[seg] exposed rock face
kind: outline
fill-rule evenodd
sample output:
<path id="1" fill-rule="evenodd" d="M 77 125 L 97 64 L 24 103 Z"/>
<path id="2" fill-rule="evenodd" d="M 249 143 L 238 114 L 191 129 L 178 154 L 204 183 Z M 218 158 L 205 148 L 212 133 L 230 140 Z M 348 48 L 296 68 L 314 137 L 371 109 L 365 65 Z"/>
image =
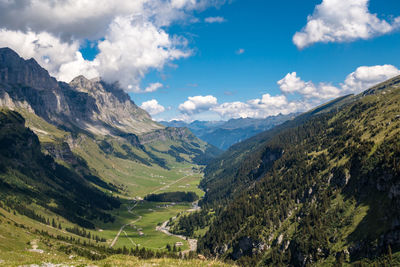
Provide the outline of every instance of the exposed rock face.
<path id="1" fill-rule="evenodd" d="M 148 113 L 135 105 L 133 101 L 131 101 L 129 96 L 116 85 L 110 85 L 98 80 L 89 80 L 82 76 L 78 76 L 70 82 L 69 86 L 79 92 L 86 93 L 95 100 L 96 110 L 93 112 L 91 117 L 93 121 L 100 121 L 113 126 L 124 132 L 132 132 L 138 134 L 149 132 L 158 129 L 163 129 L 163 126 L 153 121 Z"/>
<path id="2" fill-rule="evenodd" d="M 265 248 L 265 243 L 261 242 L 259 242 L 251 238 L 246 236 L 246 237 L 241 238 L 237 244 L 233 246 L 232 258 L 236 260 L 244 256 L 249 256 L 256 255 L 263 251 Z"/>
<path id="3" fill-rule="evenodd" d="M 80 76 L 73 80 L 70 85 L 57 81 L 33 59 L 25 60 L 12 50 L 8 48 L 0 48 L 0 105 L 13 109 L 23 108 L 33 112 L 51 123 L 72 129 L 79 128 L 94 134 L 119 136 L 123 133 L 143 134 L 158 129 L 163 129 L 163 126 L 153 121 L 148 113 L 135 105 L 127 94 L 115 85 L 108 85 L 101 81 L 92 81 Z"/>
<path id="4" fill-rule="evenodd" d="M 74 158 L 70 150 L 79 145 L 78 139 L 86 136 L 87 138 L 107 136 L 126 142 L 148 154 L 155 164 L 165 167 L 165 160 L 158 158 L 142 145 L 154 142 L 172 140 L 177 142 L 170 150 L 158 153 L 165 153 L 177 160 L 185 160 L 178 154 L 182 153 L 190 155 L 192 161 L 203 165 L 208 159 L 217 155 L 219 151 L 212 147 L 204 144 L 198 139 L 186 128 L 168 128 L 152 120 L 150 115 L 139 107 L 130 99 L 129 95 L 119 88 L 117 84 L 107 84 L 98 79 L 89 80 L 82 76 L 75 77 L 69 84 L 57 81 L 34 60 L 25 60 L 9 48 L 0 48 L 0 107 L 5 107 L 18 111 L 22 109 L 33 113 L 70 134 L 70 137 L 61 144 L 45 147 L 49 155 L 73 165 L 79 165 L 79 159 Z M 128 150 L 124 150 L 131 158 L 147 165 L 151 163 Z"/>
<path id="5" fill-rule="evenodd" d="M 334 168 L 329 180 L 329 184 L 332 186 L 337 187 L 343 187 L 347 185 L 351 177 L 349 170 L 348 170 L 341 167 L 337 168 Z"/>
<path id="6" fill-rule="evenodd" d="M 12 50 L 8 48 L 0 48 L 0 82 L 2 83 L 19 84 L 39 89 L 49 90 L 58 87 L 58 83 L 54 78 L 50 77 L 49 73 L 44 69 L 33 59 L 25 60 L 18 56 L 18 54 Z"/>
<path id="7" fill-rule="evenodd" d="M 55 159 L 57 159 L 65 162 L 69 164 L 71 164 L 71 166 L 79 164 L 76 158 L 76 157 L 71 150 L 69 145 L 66 143 L 57 144 L 53 143 L 44 143 L 46 144 L 42 144 L 42 146 L 47 152 L 49 154 Z"/>

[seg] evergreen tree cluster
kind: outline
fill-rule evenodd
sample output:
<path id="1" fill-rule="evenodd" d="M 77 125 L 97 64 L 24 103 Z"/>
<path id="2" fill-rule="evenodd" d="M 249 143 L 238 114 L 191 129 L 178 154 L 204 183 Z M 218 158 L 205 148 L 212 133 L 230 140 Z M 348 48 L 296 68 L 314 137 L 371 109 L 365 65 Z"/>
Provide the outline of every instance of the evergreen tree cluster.
<path id="1" fill-rule="evenodd" d="M 201 185 L 207 194 L 201 202 L 204 214 L 214 210 L 213 218 L 204 226 L 202 222 L 195 220 L 196 214 L 181 217 L 177 223 L 179 232 L 190 234 L 197 228 L 207 229 L 205 235 L 198 240 L 198 251 L 210 257 L 216 256 L 236 261 L 243 266 L 266 265 L 280 265 L 301 266 L 327 261 L 346 262 L 362 262 L 386 257 L 389 245 L 391 253 L 400 251 L 400 241 L 393 237 L 398 236 L 398 219 L 400 215 L 400 197 L 398 185 L 400 181 L 399 163 L 400 153 L 400 115 L 400 89 L 391 88 L 383 93 L 339 99 L 231 148 L 227 153 L 206 168 L 206 175 Z M 361 222 L 357 222 L 357 215 L 365 207 L 369 207 Z M 354 229 L 349 233 L 345 229 Z M 348 244 L 345 248 L 339 244 Z"/>
<path id="2" fill-rule="evenodd" d="M 78 173 L 55 162 L 51 156 L 42 153 L 40 143 L 37 136 L 30 130 L 25 127 L 25 121 L 22 116 L 15 112 L 6 110 L 0 110 L 0 161 L 3 167 L 0 168 L 0 197 L 25 215 L 40 221 L 33 211 L 23 208 L 31 203 L 35 203 L 85 228 L 94 228 L 92 220 L 100 220 L 106 222 L 111 222 L 115 219 L 107 211 L 120 206 L 120 200 L 106 194 L 95 187 L 87 180 Z M 48 204 L 53 202 L 55 205 Z"/>
<path id="3" fill-rule="evenodd" d="M 147 201 L 156 202 L 193 202 L 199 199 L 196 193 L 192 192 L 166 192 L 165 193 L 155 194 L 151 194 L 147 195 L 144 199 Z"/>

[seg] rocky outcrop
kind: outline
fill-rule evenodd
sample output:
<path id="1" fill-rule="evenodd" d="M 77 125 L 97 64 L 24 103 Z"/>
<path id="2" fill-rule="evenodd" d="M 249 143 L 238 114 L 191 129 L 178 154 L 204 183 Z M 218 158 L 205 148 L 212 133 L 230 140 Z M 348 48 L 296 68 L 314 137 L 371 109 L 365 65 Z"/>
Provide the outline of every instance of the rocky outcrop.
<path id="1" fill-rule="evenodd" d="M 338 167 L 333 169 L 329 179 L 328 178 L 330 186 L 341 188 L 347 185 L 351 177 L 349 170 L 346 169 L 342 167 Z"/>
<path id="2" fill-rule="evenodd" d="M 248 256 L 250 257 L 254 255 L 256 255 L 262 252 L 265 248 L 265 244 L 264 242 L 260 242 L 253 239 L 251 237 L 245 236 L 240 239 L 238 243 L 234 246 L 233 247 L 232 257 L 235 261 L 236 260 L 244 256 Z M 224 251 L 219 251 L 222 252 Z"/>
<path id="3" fill-rule="evenodd" d="M 69 83 L 58 82 L 33 59 L 25 60 L 9 48 L 1 48 L 0 53 L 0 107 L 4 107 L 18 111 L 22 109 L 33 113 L 70 134 L 67 140 L 62 140 L 66 143 L 55 145 L 48 144 L 45 148 L 50 156 L 73 165 L 77 163 L 70 153 L 77 145 L 76 139 L 85 136 L 89 138 L 107 136 L 126 142 L 148 154 L 155 164 L 165 167 L 165 161 L 161 159 L 146 149 L 143 145 L 158 141 L 177 141 L 177 144 L 167 151 L 158 152 L 168 154 L 178 160 L 183 160 L 179 153 L 189 154 L 193 161 L 202 164 L 209 158 L 219 153 L 210 147 L 201 146 L 202 142 L 198 139 L 186 128 L 168 128 L 152 120 L 151 116 L 144 110 L 140 108 L 131 100 L 130 96 L 115 84 L 108 84 L 98 79 L 89 80 L 83 76 L 78 76 Z M 151 164 L 146 160 L 137 156 L 131 150 L 126 150 L 127 155 L 131 158 L 147 165 Z"/>
<path id="4" fill-rule="evenodd" d="M 149 114 L 145 111 L 136 106 L 127 94 L 115 84 L 111 85 L 103 82 L 97 79 L 93 80 L 89 80 L 82 76 L 78 76 L 70 82 L 69 86 L 76 91 L 87 94 L 94 99 L 96 108 L 91 115 L 91 119 L 94 121 L 101 121 L 118 129 L 127 133 L 132 132 L 136 134 L 146 133 L 158 129 L 162 129 L 165 127 L 152 120 Z"/>
<path id="5" fill-rule="evenodd" d="M 41 145 L 49 155 L 50 155 L 55 159 L 63 161 L 73 166 L 78 164 L 78 161 L 76 157 L 71 150 L 69 144 L 64 142 L 64 143 L 59 144 L 55 143 L 42 143 Z"/>
<path id="6" fill-rule="evenodd" d="M 110 85 L 98 80 L 89 80 L 82 76 L 77 77 L 69 84 L 58 82 L 33 59 L 25 60 L 12 50 L 8 48 L 0 48 L 0 105 L 13 109 L 26 109 L 36 114 L 51 123 L 69 129 L 78 129 L 98 135 L 112 135 L 119 136 L 123 133 L 143 134 L 158 129 L 162 129 L 165 127 L 152 120 L 149 114 L 135 105 L 128 95 L 115 84 Z"/>
<path id="7" fill-rule="evenodd" d="M 40 65 L 33 59 L 25 60 L 18 56 L 18 54 L 12 50 L 8 48 L 0 48 L 0 83 L 18 84 L 35 88 L 45 90 L 50 90 L 58 87 L 57 79 L 52 78 L 46 70 L 40 67 Z"/>

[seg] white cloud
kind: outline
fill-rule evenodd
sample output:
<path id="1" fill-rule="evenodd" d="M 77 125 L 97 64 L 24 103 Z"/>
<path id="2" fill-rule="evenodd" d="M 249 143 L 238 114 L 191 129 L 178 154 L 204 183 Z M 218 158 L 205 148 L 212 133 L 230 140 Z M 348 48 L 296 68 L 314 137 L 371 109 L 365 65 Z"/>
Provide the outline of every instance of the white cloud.
<path id="1" fill-rule="evenodd" d="M 303 103 L 290 101 L 283 95 L 272 96 L 269 94 L 265 94 L 259 99 L 252 99 L 245 102 L 235 101 L 237 102 L 229 102 L 218 104 L 217 100 L 218 99 L 211 95 L 205 96 L 198 96 L 190 97 L 183 104 L 179 105 L 179 109 L 182 113 L 180 117 L 177 117 L 181 120 L 189 121 L 193 120 L 193 116 L 197 116 L 197 114 L 207 112 L 214 112 L 214 114 L 218 114 L 221 118 L 227 119 L 234 118 L 245 118 L 249 117 L 254 118 L 264 118 L 268 116 L 280 114 L 287 114 L 301 110 L 304 110 L 310 107 Z"/>
<path id="2" fill-rule="evenodd" d="M 178 106 L 179 110 L 184 114 L 190 115 L 198 113 L 209 110 L 213 107 L 217 105 L 217 98 L 211 95 L 206 95 L 208 96 L 198 96 L 188 97 L 188 100 Z"/>
<path id="3" fill-rule="evenodd" d="M 82 74 L 90 78 L 100 75 L 108 82 L 118 81 L 124 89 L 136 92 L 147 92 L 139 88 L 140 80 L 152 69 L 159 70 L 173 61 L 190 55 L 190 51 L 187 47 L 187 41 L 182 37 L 169 35 L 166 27 L 179 20 L 192 21 L 194 11 L 200 11 L 210 6 L 217 6 L 223 4 L 226 0 L 137 0 L 133 1 L 117 0 L 113 1 L 105 0 L 90 1 L 74 0 L 62 1 L 40 0 L 0 0 L 0 45 L 10 47 L 25 58 L 34 58 L 54 76 L 60 80 L 68 82 L 78 74 Z M 97 43 L 100 52 L 93 61 L 84 60 L 79 50 L 80 46 L 86 39 Z M 149 87 L 148 92 L 159 88 Z"/>
<path id="4" fill-rule="evenodd" d="M 146 88 L 144 91 L 147 92 L 154 92 L 163 87 L 163 84 L 162 84 L 158 82 L 157 83 L 153 83 L 151 84 L 147 87 Z"/>
<path id="5" fill-rule="evenodd" d="M 329 99 L 340 96 L 341 90 L 327 83 L 320 83 L 317 85 L 310 81 L 308 82 L 303 81 L 300 77 L 297 77 L 297 72 L 293 72 L 287 74 L 283 79 L 277 82 L 281 90 L 285 94 L 290 94 L 297 93 L 301 95 L 307 99 L 313 98 L 322 99 Z"/>
<path id="6" fill-rule="evenodd" d="M 191 11 L 202 10 L 210 6 L 218 6 L 226 2 L 223 0 L 173 0 L 169 1 L 161 0 L 137 0 L 133 1 L 119 0 L 105 0 L 87 1 L 79 0 L 56 1 L 48 0 L 4 0 L 0 2 L 0 23 L 1 27 L 13 30 L 17 30 L 39 32 L 45 31 L 66 39 L 74 38 L 79 39 L 97 39 L 103 37 L 108 27 L 115 17 L 132 15 L 146 21 L 152 21 L 157 27 L 170 25 L 173 21 L 185 19 L 191 16 Z"/>
<path id="7" fill-rule="evenodd" d="M 394 77 L 400 74 L 400 70 L 392 65 L 378 65 L 374 66 L 363 66 L 359 67 L 353 72 L 348 75 L 343 83 L 341 83 L 339 87 L 334 86 L 329 83 L 320 83 L 316 85 L 311 81 L 305 82 L 299 77 L 298 77 L 296 72 L 289 73 L 281 80 L 277 82 L 282 93 L 287 94 L 299 94 L 302 98 L 311 100 L 316 103 L 320 103 L 324 100 L 331 99 L 347 94 L 359 93 L 379 83 Z"/>
<path id="8" fill-rule="evenodd" d="M 208 17 L 204 19 L 205 22 L 210 23 L 222 23 L 226 21 L 225 18 L 218 16 L 214 17 Z"/>
<path id="9" fill-rule="evenodd" d="M 137 22 L 132 16 L 127 17 L 117 17 L 111 24 L 105 40 L 100 42 L 98 46 L 100 53 L 96 56 L 95 61 L 98 61 L 100 75 L 105 81 L 112 82 L 118 81 L 123 88 L 127 88 L 134 92 L 140 92 L 138 85 L 141 79 L 145 76 L 149 69 L 161 69 L 167 62 L 184 57 L 190 56 L 190 52 L 183 49 L 179 49 L 179 47 L 185 47 L 186 43 L 184 39 L 180 38 L 172 38 L 163 30 L 158 28 L 149 22 Z"/>
<path id="10" fill-rule="evenodd" d="M 140 107 L 145 110 L 151 115 L 153 116 L 161 113 L 165 111 L 165 108 L 161 105 L 159 104 L 157 100 L 153 99 L 148 101 L 142 103 L 142 104 Z"/>
<path id="11" fill-rule="evenodd" d="M 296 72 L 289 73 L 282 79 L 277 82 L 281 90 L 282 94 L 273 96 L 269 94 L 264 94 L 261 98 L 253 99 L 243 102 L 237 101 L 218 104 L 216 98 L 212 96 L 202 97 L 203 96 L 189 97 L 189 100 L 179 106 L 179 108 L 182 113 L 181 119 L 188 121 L 193 120 L 193 116 L 203 112 L 216 112 L 222 119 L 239 118 L 264 118 L 270 116 L 281 114 L 289 114 L 295 112 L 300 112 L 308 110 L 325 102 L 343 95 L 359 93 L 377 84 L 400 74 L 400 70 L 391 65 L 378 65 L 376 66 L 363 66 L 358 68 L 347 76 L 344 82 L 337 87 L 329 83 L 320 83 L 316 84 L 311 81 L 306 82 L 297 76 Z M 290 100 L 289 97 L 293 95 L 297 96 Z"/>
<path id="12" fill-rule="evenodd" d="M 322 3 L 316 6 L 313 14 L 308 16 L 306 25 L 301 31 L 296 33 L 293 38 L 294 44 L 300 49 L 318 42 L 328 43 L 329 42 L 347 42 L 359 39 L 368 39 L 380 35 L 386 34 L 400 27 L 400 18 L 395 18 L 392 24 L 384 20 L 379 19 L 376 14 L 371 14 L 368 9 L 369 0 L 323 0 Z"/>
<path id="13" fill-rule="evenodd" d="M 356 69 L 356 71 L 348 75 L 345 81 L 342 85 L 343 90 L 349 93 L 358 93 L 371 87 L 379 83 L 394 77 L 400 74 L 400 70 L 392 65 L 378 65 L 376 66 L 370 66 L 372 67 L 364 66 L 360 67 Z"/>
<path id="14" fill-rule="evenodd" d="M 10 47 L 16 50 L 23 58 L 35 58 L 41 66 L 45 68 L 53 75 L 63 81 L 68 81 L 81 74 L 91 78 L 97 77 L 100 74 L 95 70 L 96 63 L 84 60 L 79 50 L 79 42 L 75 41 L 70 43 L 66 43 L 55 37 L 51 34 L 45 32 L 35 33 L 31 31 L 25 32 L 0 29 L 0 47 Z"/>
<path id="15" fill-rule="evenodd" d="M 297 101 L 290 101 L 283 95 L 272 96 L 269 94 L 265 94 L 259 99 L 253 99 L 246 102 L 230 102 L 222 104 L 212 108 L 211 110 L 217 112 L 221 117 L 225 119 L 236 118 L 264 118 L 270 116 L 281 114 L 287 114 L 295 112 L 302 110 L 306 110 L 310 106 Z"/>

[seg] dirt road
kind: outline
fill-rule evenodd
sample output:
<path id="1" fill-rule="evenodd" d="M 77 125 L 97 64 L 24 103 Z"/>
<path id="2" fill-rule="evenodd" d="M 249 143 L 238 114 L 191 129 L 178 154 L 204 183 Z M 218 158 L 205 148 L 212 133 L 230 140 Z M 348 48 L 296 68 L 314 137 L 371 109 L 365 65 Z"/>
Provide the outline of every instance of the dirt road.
<path id="1" fill-rule="evenodd" d="M 113 240 L 110 246 L 110 248 L 114 246 L 118 239 L 120 235 L 126 226 L 128 226 L 134 224 L 142 219 L 142 216 L 139 216 L 139 218 L 129 223 L 122 226 L 121 227 L 119 231 Z M 131 211 L 139 204 L 139 201 L 137 201 L 132 207 L 128 207 L 128 212 L 132 214 L 135 214 Z"/>

